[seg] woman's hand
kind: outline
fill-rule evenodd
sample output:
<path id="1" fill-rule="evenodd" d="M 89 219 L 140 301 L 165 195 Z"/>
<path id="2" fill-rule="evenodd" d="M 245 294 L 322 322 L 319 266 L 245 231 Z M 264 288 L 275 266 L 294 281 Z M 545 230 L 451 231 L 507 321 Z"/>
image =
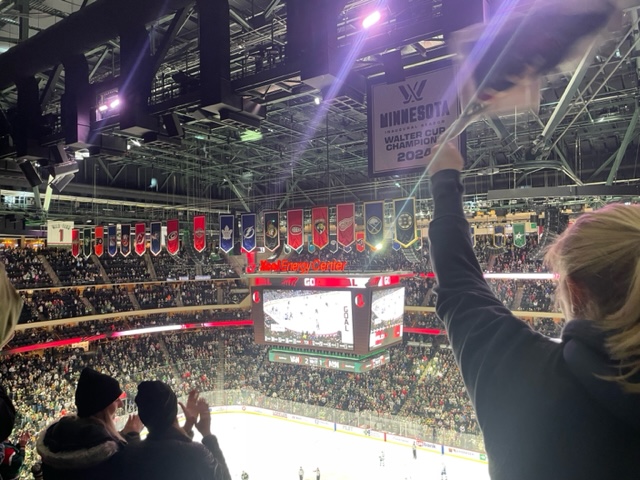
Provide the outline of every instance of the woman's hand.
<path id="1" fill-rule="evenodd" d="M 464 160 L 457 148 L 450 143 L 442 145 L 438 145 L 433 149 L 427 169 L 428 174 L 431 176 L 440 171 L 451 169 L 459 171 L 462 171 L 464 167 Z"/>

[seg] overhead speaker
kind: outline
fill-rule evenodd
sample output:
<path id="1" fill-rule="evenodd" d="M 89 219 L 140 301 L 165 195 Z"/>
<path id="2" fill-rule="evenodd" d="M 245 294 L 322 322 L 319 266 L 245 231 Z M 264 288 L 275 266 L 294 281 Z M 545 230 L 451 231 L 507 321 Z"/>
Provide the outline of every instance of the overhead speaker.
<path id="1" fill-rule="evenodd" d="M 178 116 L 174 113 L 170 113 L 162 116 L 163 123 L 167 133 L 167 136 L 172 137 L 181 137 L 184 135 L 184 131 L 180 123 Z"/>
<path id="2" fill-rule="evenodd" d="M 20 168 L 28 182 L 31 187 L 37 187 L 43 183 L 42 179 L 36 170 L 34 166 L 28 159 L 23 159 L 18 162 L 19 169 Z"/>
<path id="3" fill-rule="evenodd" d="M 402 59 L 402 54 L 400 50 L 396 50 L 383 55 L 382 56 L 382 60 L 385 72 L 385 80 L 387 84 L 391 84 L 401 82 L 406 79 Z"/>

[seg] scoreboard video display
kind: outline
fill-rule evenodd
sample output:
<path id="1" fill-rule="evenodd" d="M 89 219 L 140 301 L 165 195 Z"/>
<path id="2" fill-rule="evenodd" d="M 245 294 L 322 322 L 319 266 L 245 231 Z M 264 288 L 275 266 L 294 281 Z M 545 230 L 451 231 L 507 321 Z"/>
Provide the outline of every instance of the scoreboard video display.
<path id="1" fill-rule="evenodd" d="M 252 289 L 252 315 L 256 343 L 300 349 L 306 349 L 357 355 L 364 355 L 402 341 L 405 287 L 401 286 L 399 276 L 321 278 L 310 277 L 262 278 Z"/>

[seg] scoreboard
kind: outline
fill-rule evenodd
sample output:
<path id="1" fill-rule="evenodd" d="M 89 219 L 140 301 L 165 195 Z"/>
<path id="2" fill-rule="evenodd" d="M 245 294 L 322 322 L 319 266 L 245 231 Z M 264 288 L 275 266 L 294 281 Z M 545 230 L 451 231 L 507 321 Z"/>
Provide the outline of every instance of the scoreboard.
<path id="1" fill-rule="evenodd" d="M 255 342 L 260 344 L 355 355 L 366 355 L 402 341 L 405 287 L 400 283 L 402 277 L 409 274 L 396 273 L 388 275 L 348 276 L 260 276 L 255 278 L 251 293 Z"/>
<path id="2" fill-rule="evenodd" d="M 381 351 L 369 356 L 362 358 L 350 358 L 333 355 L 312 354 L 304 352 L 273 349 L 269 351 L 269 360 L 273 362 L 298 365 L 359 373 L 369 371 L 387 364 L 390 362 L 390 355 L 387 350 Z"/>

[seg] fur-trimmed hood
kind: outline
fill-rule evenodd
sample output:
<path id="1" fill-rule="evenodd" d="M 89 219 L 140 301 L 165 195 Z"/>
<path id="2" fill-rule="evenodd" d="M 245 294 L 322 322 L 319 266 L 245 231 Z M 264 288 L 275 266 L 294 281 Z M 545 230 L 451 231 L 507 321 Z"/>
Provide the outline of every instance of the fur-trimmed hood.
<path id="1" fill-rule="evenodd" d="M 76 416 L 66 416 L 52 424 L 40 433 L 36 445 L 37 450 L 43 461 L 44 465 L 57 469 L 66 470 L 77 470 L 90 469 L 108 460 L 118 452 L 121 446 L 100 423 L 89 418 L 80 418 Z"/>

